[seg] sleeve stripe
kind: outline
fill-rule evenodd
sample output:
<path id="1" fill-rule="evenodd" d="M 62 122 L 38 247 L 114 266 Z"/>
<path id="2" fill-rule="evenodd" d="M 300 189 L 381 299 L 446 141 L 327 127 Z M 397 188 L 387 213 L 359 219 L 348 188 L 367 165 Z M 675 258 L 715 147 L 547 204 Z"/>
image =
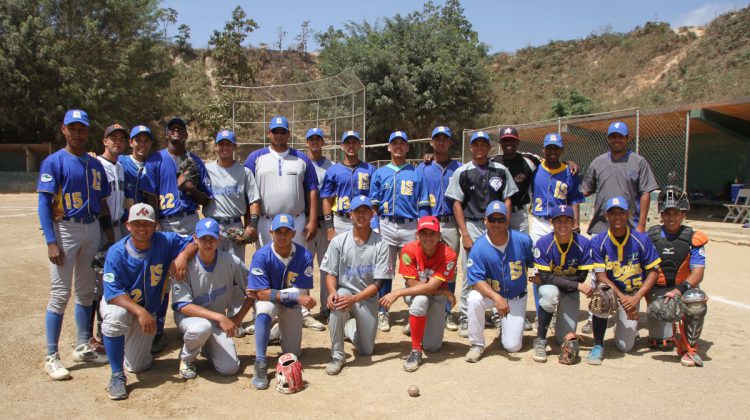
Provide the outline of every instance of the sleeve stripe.
<path id="1" fill-rule="evenodd" d="M 589 270 L 593 268 L 594 268 L 594 264 L 589 264 L 587 265 L 580 265 L 577 267 L 579 271 L 580 270 Z"/>
<path id="2" fill-rule="evenodd" d="M 550 272 L 551 270 L 552 269 L 548 266 L 535 263 L 534 262 L 533 267 L 543 271 Z"/>
<path id="3" fill-rule="evenodd" d="M 606 268 L 606 265 L 602 263 L 594 263 L 593 266 L 596 269 L 602 269 Z"/>
<path id="4" fill-rule="evenodd" d="M 661 263 L 661 259 L 659 258 L 658 258 L 651 263 L 649 264 L 644 268 L 647 270 L 651 269 L 657 265 Z"/>
<path id="5" fill-rule="evenodd" d="M 402 276 L 403 278 L 412 280 L 417 279 L 417 276 L 409 275 L 403 275 L 402 273 Z"/>

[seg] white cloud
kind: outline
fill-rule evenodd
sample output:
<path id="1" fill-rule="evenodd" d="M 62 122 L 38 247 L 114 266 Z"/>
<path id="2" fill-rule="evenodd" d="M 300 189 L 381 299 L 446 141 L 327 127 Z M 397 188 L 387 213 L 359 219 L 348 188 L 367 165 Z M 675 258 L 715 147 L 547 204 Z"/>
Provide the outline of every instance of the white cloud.
<path id="1" fill-rule="evenodd" d="M 686 26 L 702 26 L 707 24 L 716 17 L 732 10 L 737 10 L 745 6 L 742 6 L 736 3 L 715 3 L 711 2 L 699 7 L 679 16 L 672 22 L 671 27 L 676 28 Z"/>

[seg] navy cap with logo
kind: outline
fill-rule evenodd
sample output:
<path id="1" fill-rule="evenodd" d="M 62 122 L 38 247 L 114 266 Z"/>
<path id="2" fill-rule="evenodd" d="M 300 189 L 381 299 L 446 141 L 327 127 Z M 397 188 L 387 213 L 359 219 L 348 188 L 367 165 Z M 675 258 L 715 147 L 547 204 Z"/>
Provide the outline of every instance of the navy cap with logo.
<path id="1" fill-rule="evenodd" d="M 501 140 L 505 138 L 511 138 L 515 139 L 520 140 L 517 129 L 515 127 L 509 126 L 505 126 L 507 127 L 502 127 L 500 130 L 500 135 L 499 140 Z"/>

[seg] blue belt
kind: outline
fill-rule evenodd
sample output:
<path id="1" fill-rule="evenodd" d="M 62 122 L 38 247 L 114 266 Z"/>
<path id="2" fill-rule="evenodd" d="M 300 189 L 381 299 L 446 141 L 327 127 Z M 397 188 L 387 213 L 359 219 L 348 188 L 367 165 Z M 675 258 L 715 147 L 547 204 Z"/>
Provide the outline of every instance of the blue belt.
<path id="1" fill-rule="evenodd" d="M 73 217 L 63 217 L 63 220 L 68 221 L 74 223 L 85 224 L 89 224 L 95 222 L 98 218 L 99 217 L 94 215 L 90 215 L 88 216 L 79 218 Z"/>
<path id="2" fill-rule="evenodd" d="M 404 218 L 405 217 L 392 216 L 381 216 L 380 219 L 382 220 L 384 219 L 392 222 L 399 223 L 409 223 L 414 222 L 418 219 Z"/>
<path id="3" fill-rule="evenodd" d="M 174 215 L 162 217 L 158 218 L 161 220 L 168 220 L 181 218 L 189 215 L 193 215 L 196 214 L 196 210 L 191 210 L 187 211 L 183 211 Z"/>
<path id="4" fill-rule="evenodd" d="M 226 225 L 239 222 L 243 219 L 240 217 L 235 217 L 233 218 L 214 218 L 219 224 Z"/>

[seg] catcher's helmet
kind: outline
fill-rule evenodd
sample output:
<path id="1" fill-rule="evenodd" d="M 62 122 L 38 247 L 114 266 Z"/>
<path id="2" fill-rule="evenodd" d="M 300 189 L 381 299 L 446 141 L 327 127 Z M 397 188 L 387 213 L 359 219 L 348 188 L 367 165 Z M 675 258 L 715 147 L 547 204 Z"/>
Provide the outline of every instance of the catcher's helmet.
<path id="1" fill-rule="evenodd" d="M 660 192 L 657 199 L 659 213 L 663 213 L 666 209 L 675 208 L 684 211 L 689 211 L 690 207 L 687 194 L 679 187 L 672 185 L 670 185 L 663 188 Z"/>

